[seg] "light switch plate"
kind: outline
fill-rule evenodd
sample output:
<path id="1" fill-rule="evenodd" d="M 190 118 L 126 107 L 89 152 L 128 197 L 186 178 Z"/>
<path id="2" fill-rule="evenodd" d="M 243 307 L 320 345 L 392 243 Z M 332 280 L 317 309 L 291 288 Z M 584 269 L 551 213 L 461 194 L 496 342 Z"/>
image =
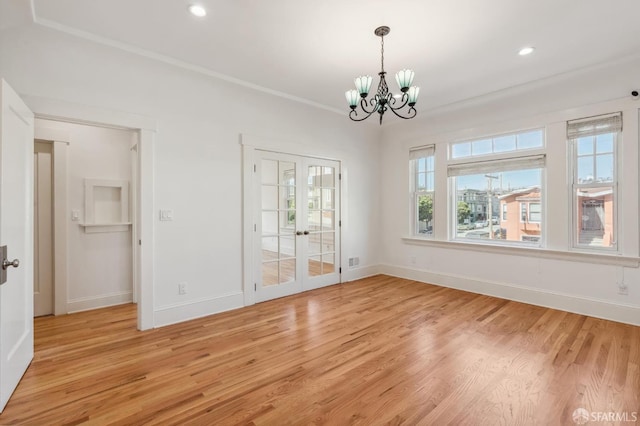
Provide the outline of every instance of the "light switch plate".
<path id="1" fill-rule="evenodd" d="M 160 221 L 172 221 L 173 219 L 173 210 L 160 210 L 160 214 L 159 217 Z"/>
<path id="2" fill-rule="evenodd" d="M 75 209 L 71 211 L 71 220 L 74 221 L 78 221 L 79 219 L 79 210 L 75 210 Z"/>

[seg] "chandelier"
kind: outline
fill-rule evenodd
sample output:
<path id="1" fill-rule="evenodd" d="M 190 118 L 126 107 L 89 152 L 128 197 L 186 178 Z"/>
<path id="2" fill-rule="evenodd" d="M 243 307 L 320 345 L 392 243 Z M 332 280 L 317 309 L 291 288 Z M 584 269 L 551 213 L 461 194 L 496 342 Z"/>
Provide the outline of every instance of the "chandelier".
<path id="1" fill-rule="evenodd" d="M 404 119 L 410 119 L 415 117 L 417 113 L 415 107 L 419 92 L 419 87 L 411 85 L 414 78 L 414 71 L 407 69 L 399 71 L 395 76 L 402 95 L 394 95 L 390 92 L 385 79 L 384 62 L 384 36 L 388 35 L 390 31 L 389 26 L 382 26 L 375 29 L 374 34 L 381 38 L 381 70 L 378 74 L 380 78 L 376 94 L 368 100 L 367 99 L 372 82 L 372 77 L 368 75 L 358 77 L 354 79 L 356 88 L 345 92 L 345 96 L 350 106 L 349 118 L 354 121 L 362 121 L 370 117 L 374 112 L 378 112 L 381 125 L 383 116 L 388 109 L 397 116 Z M 365 115 L 359 118 L 357 108 L 359 99 L 360 107 Z"/>

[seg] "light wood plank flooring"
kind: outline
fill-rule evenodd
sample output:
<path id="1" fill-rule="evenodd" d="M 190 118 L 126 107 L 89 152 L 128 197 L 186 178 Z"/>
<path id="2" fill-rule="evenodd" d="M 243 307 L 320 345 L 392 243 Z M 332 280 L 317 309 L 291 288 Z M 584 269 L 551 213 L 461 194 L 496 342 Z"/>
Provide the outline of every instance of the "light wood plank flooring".
<path id="1" fill-rule="evenodd" d="M 573 425 L 572 414 L 579 406 L 591 411 L 640 412 L 640 328 L 568 313 L 385 276 L 375 276 L 147 332 L 135 331 L 135 307 L 128 305 L 66 316 L 36 318 L 36 354 L 33 362 L 0 419 L 1 425 L 115 424 L 208 425 L 245 424 L 267 425 L 306 424 L 509 425 L 514 424 Z"/>

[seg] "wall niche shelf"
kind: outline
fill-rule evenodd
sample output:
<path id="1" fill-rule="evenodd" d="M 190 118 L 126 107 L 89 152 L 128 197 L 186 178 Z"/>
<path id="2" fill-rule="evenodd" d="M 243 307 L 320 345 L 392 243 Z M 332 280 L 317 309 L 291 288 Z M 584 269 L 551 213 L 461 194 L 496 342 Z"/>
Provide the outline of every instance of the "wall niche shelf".
<path id="1" fill-rule="evenodd" d="M 129 182 L 121 180 L 93 179 L 85 179 L 85 222 L 80 224 L 84 229 L 85 233 L 124 232 L 129 231 L 132 223 L 129 220 Z"/>

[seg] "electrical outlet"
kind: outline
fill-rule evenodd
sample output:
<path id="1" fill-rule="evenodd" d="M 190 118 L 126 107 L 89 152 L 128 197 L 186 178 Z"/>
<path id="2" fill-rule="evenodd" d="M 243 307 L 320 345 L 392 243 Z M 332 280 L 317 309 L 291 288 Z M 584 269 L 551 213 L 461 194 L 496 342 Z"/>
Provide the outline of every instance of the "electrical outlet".
<path id="1" fill-rule="evenodd" d="M 416 265 L 416 260 L 417 262 L 416 256 L 410 256 L 409 259 L 411 265 Z"/>
<path id="2" fill-rule="evenodd" d="M 618 294 L 628 296 L 628 286 L 624 283 L 619 283 L 618 286 Z"/>
<path id="3" fill-rule="evenodd" d="M 187 283 L 185 282 L 183 282 L 178 284 L 178 294 L 181 295 L 185 295 L 187 292 Z"/>

